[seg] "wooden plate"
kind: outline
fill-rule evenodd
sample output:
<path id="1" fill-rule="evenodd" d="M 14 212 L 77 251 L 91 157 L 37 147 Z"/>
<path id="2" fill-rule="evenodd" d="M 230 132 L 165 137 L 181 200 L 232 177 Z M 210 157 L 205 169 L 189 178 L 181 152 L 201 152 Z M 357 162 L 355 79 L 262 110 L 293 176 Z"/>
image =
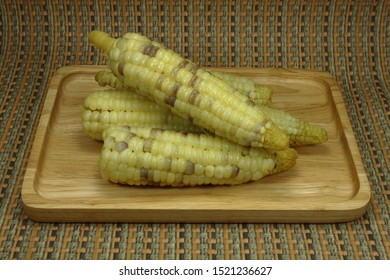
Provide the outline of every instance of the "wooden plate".
<path id="1" fill-rule="evenodd" d="M 365 213 L 370 197 L 370 189 L 358 149 L 339 88 L 333 78 L 325 72 L 291 69 L 276 69 L 226 68 L 218 70 L 245 75 L 260 83 L 272 86 L 274 90 L 273 103 L 275 107 L 282 108 L 296 116 L 324 126 L 328 131 L 329 139 L 326 143 L 298 148 L 299 157 L 297 165 L 288 171 L 266 177 L 260 181 L 234 186 L 169 188 L 121 186 L 101 179 L 98 168 L 98 160 L 102 143 L 90 139 L 82 132 L 80 108 L 85 98 L 90 92 L 100 88 L 93 79 L 96 72 L 104 68 L 100 66 L 69 66 L 59 69 L 53 78 L 47 95 L 35 138 L 22 189 L 22 198 L 27 215 L 35 221 L 74 222 L 290 222 L 309 222 L 313 223 L 347 221 L 358 218 Z"/>

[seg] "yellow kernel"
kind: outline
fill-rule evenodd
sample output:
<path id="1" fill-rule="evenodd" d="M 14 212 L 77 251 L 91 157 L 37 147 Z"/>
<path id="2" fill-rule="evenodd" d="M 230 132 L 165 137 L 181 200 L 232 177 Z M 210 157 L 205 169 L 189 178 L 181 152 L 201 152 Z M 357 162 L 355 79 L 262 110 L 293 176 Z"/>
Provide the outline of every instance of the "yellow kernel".
<path id="1" fill-rule="evenodd" d="M 231 178 L 232 176 L 231 177 L 232 173 L 232 166 L 226 165 L 225 167 L 224 165 L 223 172 L 223 178 Z"/>
<path id="2" fill-rule="evenodd" d="M 185 69 L 180 69 L 177 74 L 176 77 L 176 79 L 180 81 L 183 84 L 188 84 L 191 79 L 194 75 L 192 73 Z"/>
<path id="3" fill-rule="evenodd" d="M 83 120 L 89 120 L 91 118 L 92 112 L 89 110 L 84 110 L 83 113 Z"/>
<path id="4" fill-rule="evenodd" d="M 111 160 L 110 159 L 107 163 L 107 170 L 110 172 L 114 172 L 112 171 L 117 170 L 117 166 L 116 162 L 115 162 Z"/>
<path id="5" fill-rule="evenodd" d="M 180 158 L 178 159 L 177 160 L 177 172 L 180 173 L 184 173 L 186 169 L 186 161 L 184 159 Z"/>
<path id="6" fill-rule="evenodd" d="M 170 158 L 166 158 L 164 161 L 164 168 L 163 170 L 169 171 L 171 168 L 172 163 L 172 159 Z"/>
<path id="7" fill-rule="evenodd" d="M 109 50 L 108 55 L 112 60 L 118 61 L 120 57 L 121 53 L 121 50 L 118 48 L 113 48 Z"/>
<path id="8" fill-rule="evenodd" d="M 203 175 L 205 170 L 203 165 L 198 163 L 196 163 L 194 167 L 194 174 L 198 176 Z"/>
<path id="9" fill-rule="evenodd" d="M 151 166 L 152 159 L 152 155 L 149 153 L 145 153 L 143 157 L 143 162 L 142 166 L 147 169 L 149 169 Z"/>
<path id="10" fill-rule="evenodd" d="M 175 184 L 179 184 L 183 182 L 183 179 L 184 175 L 182 174 L 175 174 Z"/>
<path id="11" fill-rule="evenodd" d="M 100 118 L 100 113 L 97 111 L 93 111 L 90 117 L 90 121 L 93 121 L 98 122 Z"/>
<path id="12" fill-rule="evenodd" d="M 264 175 L 263 173 L 257 170 L 258 171 L 256 171 L 252 174 L 252 178 L 250 179 L 254 180 L 258 180 L 261 179 Z"/>
<path id="13" fill-rule="evenodd" d="M 110 176 L 110 180 L 114 182 L 115 183 L 117 183 L 118 182 L 119 172 L 120 171 L 114 170 L 112 172 L 111 170 Z"/>
<path id="14" fill-rule="evenodd" d="M 214 168 L 215 170 L 214 166 L 210 165 L 207 165 L 205 169 L 205 175 L 208 177 L 213 177 L 214 175 Z"/>
<path id="15" fill-rule="evenodd" d="M 161 171 L 160 174 L 160 182 L 166 182 L 167 180 L 167 174 L 169 174 L 165 171 Z"/>
<path id="16" fill-rule="evenodd" d="M 130 149 L 124 149 L 119 155 L 119 162 L 122 163 L 127 163 L 129 159 L 129 158 L 131 155 L 131 151 L 128 150 Z"/>
<path id="17" fill-rule="evenodd" d="M 158 59 L 156 57 L 152 57 L 148 59 L 146 63 L 148 68 L 153 69 L 151 70 L 155 71 L 159 73 L 162 73 L 164 69 L 164 63 L 163 63 Z"/>
<path id="18" fill-rule="evenodd" d="M 124 51 L 128 48 L 127 47 L 128 40 L 123 38 L 118 38 L 116 42 L 116 46 L 122 51 Z"/>
<path id="19" fill-rule="evenodd" d="M 166 183 L 168 184 L 172 184 L 175 180 L 175 174 L 170 172 L 170 173 L 167 174 Z"/>
<path id="20" fill-rule="evenodd" d="M 111 153 L 107 150 L 103 150 L 101 154 L 101 158 L 99 162 L 99 165 L 101 170 L 106 170 L 107 168 L 107 163 L 108 165 L 109 159 L 108 161 L 109 155 L 107 154 Z"/>
<path id="21" fill-rule="evenodd" d="M 159 170 L 154 170 L 153 179 L 154 182 L 160 182 L 161 180 L 161 171 Z"/>
<path id="22" fill-rule="evenodd" d="M 215 174 L 214 176 L 219 179 L 220 179 L 224 177 L 224 166 L 218 165 L 220 166 L 216 166 L 215 169 Z"/>
<path id="23" fill-rule="evenodd" d="M 190 161 L 186 161 L 185 172 L 185 174 L 190 175 L 194 173 L 194 163 Z"/>

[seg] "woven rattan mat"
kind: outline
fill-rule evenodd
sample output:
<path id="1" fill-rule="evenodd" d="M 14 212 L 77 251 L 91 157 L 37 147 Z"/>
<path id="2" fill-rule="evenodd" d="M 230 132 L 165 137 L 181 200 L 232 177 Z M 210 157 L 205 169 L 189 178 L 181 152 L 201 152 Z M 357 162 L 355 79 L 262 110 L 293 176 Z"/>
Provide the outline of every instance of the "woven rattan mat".
<path id="1" fill-rule="evenodd" d="M 389 1 L 220 1 L 121 1 L 0 1 L 0 183 L 0 259 L 387 259 L 390 255 L 390 218 L 389 153 L 390 131 L 389 127 L 390 77 L 390 5 Z M 128 31 L 140 32 L 166 45 L 202 66 L 241 66 L 283 68 L 288 67 L 323 70 L 331 73 L 339 83 L 356 137 L 372 191 L 372 198 L 367 213 L 360 219 L 347 223 L 325 224 L 157 224 L 38 223 L 31 221 L 24 213 L 21 198 L 21 188 L 38 121 L 51 77 L 60 66 L 79 64 L 104 64 L 104 56 L 88 44 L 87 37 L 90 29 L 102 29 L 116 36 Z"/>

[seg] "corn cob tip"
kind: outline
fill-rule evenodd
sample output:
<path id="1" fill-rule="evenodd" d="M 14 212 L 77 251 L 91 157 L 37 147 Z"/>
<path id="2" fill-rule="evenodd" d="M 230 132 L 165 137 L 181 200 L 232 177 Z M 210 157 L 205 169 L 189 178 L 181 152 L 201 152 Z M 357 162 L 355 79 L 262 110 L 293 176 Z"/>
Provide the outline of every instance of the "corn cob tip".
<path id="1" fill-rule="evenodd" d="M 290 143 L 289 135 L 283 131 L 278 127 L 274 124 L 266 133 L 264 141 L 263 146 L 269 148 L 276 150 L 283 150 L 289 147 L 289 141 Z"/>
<path id="2" fill-rule="evenodd" d="M 287 149 L 276 151 L 274 152 L 275 158 L 275 166 L 271 173 L 272 174 L 287 170 L 291 168 L 296 164 L 298 156 L 298 154 L 296 150 L 292 148 L 287 148 Z"/>
<path id="3" fill-rule="evenodd" d="M 111 47 L 111 45 L 117 40 L 113 38 L 108 34 L 102 31 L 98 30 L 94 30 L 90 32 L 89 36 L 89 40 L 96 48 L 101 49 L 104 51 L 108 51 Z"/>
<path id="4" fill-rule="evenodd" d="M 309 145 L 320 144 L 327 141 L 328 140 L 328 136 L 327 132 L 324 128 L 314 124 L 309 123 L 305 123 L 305 130 L 303 130 L 297 135 L 292 135 L 290 138 L 290 145 L 291 147 L 295 147 L 305 145 Z"/>

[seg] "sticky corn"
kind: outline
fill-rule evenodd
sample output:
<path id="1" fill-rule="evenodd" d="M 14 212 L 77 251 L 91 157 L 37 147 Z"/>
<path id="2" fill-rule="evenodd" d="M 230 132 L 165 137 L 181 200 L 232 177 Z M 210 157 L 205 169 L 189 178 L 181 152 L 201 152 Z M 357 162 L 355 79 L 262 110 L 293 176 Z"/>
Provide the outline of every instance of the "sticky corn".
<path id="1" fill-rule="evenodd" d="M 187 120 L 179 117 L 144 97 L 139 95 L 137 97 L 131 90 L 127 90 L 129 96 L 125 96 L 126 89 L 122 87 L 121 82 L 113 75 L 111 71 L 101 71 L 96 74 L 96 80 L 102 86 L 108 85 L 118 88 L 122 92 L 118 93 L 114 90 L 97 93 L 93 93 L 87 99 L 84 108 L 84 130 L 93 138 L 101 140 L 101 133 L 106 126 L 116 124 L 142 126 L 166 129 L 181 130 L 191 132 L 202 132 L 202 130 Z M 268 118 L 285 133 L 289 136 L 289 144 L 294 147 L 297 146 L 321 143 L 327 141 L 327 133 L 325 129 L 319 126 L 295 117 L 288 113 L 280 109 L 273 108 L 269 106 L 257 105 Z M 96 103 L 96 109 L 91 109 L 89 105 L 92 101 Z M 121 102 L 122 110 L 118 110 L 114 105 Z M 121 122 L 114 116 L 118 113 L 122 114 Z M 112 116 L 109 120 L 104 121 L 103 115 L 108 115 Z M 153 109 L 149 111 L 144 112 L 140 109 L 149 107 Z M 142 100 L 142 107 L 137 105 Z M 112 98 L 109 103 L 103 104 Z M 87 111 L 97 111 L 93 113 Z"/>
<path id="2" fill-rule="evenodd" d="M 99 164 L 102 177 L 116 183 L 132 185 L 183 186 L 191 186 L 209 184 L 215 185 L 236 184 L 257 180 L 269 174 L 286 170 L 295 164 L 297 156 L 296 151 L 290 148 L 279 151 L 273 151 L 261 148 L 246 147 L 232 143 L 220 137 L 203 134 L 181 133 L 175 131 L 124 126 L 126 127 L 109 127 L 104 132 L 104 143 Z"/>
<path id="3" fill-rule="evenodd" d="M 216 77 L 227 83 L 240 93 L 252 100 L 255 104 L 260 105 L 267 105 L 271 102 L 272 90 L 270 87 L 261 85 L 256 83 L 252 80 L 248 78 L 230 73 L 228 73 L 217 71 L 208 71 Z M 114 88 L 120 89 L 124 88 L 123 84 L 121 83 L 111 71 L 103 70 L 96 73 L 95 79 L 100 86 L 104 86 L 108 85 Z"/>
<path id="4" fill-rule="evenodd" d="M 107 89 L 93 92 L 86 97 L 82 109 L 82 126 L 85 133 L 93 139 L 102 140 L 102 136 L 103 130 L 110 126 L 119 125 L 126 125 L 147 127 L 152 128 L 170 129 L 179 131 L 194 132 L 205 132 L 202 129 L 194 125 L 189 121 L 178 116 L 172 113 L 168 110 L 142 96 L 133 93 L 126 89 Z"/>
<path id="5" fill-rule="evenodd" d="M 138 34 L 132 33 L 125 34 L 123 38 L 115 39 L 100 31 L 92 31 L 89 37 L 91 42 L 97 47 L 104 50 L 108 59 L 108 65 L 117 78 L 122 82 L 125 87 L 132 89 L 138 93 L 147 97 L 162 106 L 169 109 L 174 113 L 192 122 L 196 125 L 228 139 L 233 142 L 246 146 L 263 147 L 279 150 L 287 148 L 289 144 L 289 137 L 268 119 L 265 115 L 249 98 L 244 96 L 228 84 L 170 50 Z"/>

